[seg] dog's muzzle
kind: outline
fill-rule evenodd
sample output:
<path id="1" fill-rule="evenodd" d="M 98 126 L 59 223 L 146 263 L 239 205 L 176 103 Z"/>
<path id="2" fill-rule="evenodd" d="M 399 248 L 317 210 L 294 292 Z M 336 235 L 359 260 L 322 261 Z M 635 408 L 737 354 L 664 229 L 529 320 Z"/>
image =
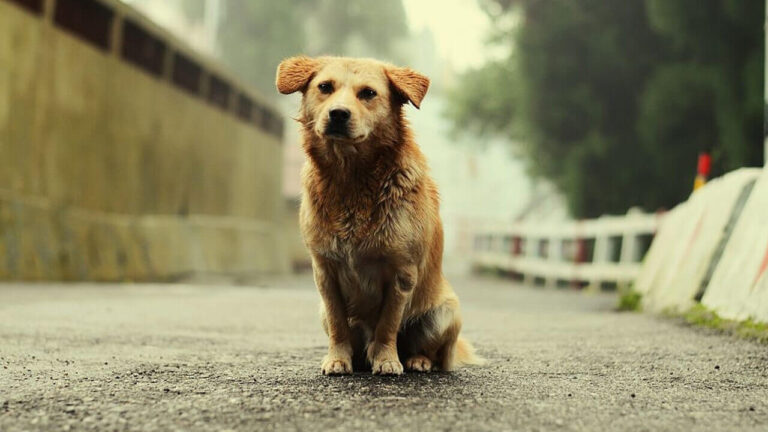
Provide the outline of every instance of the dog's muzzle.
<path id="1" fill-rule="evenodd" d="M 349 138 L 349 122 L 351 115 L 350 110 L 339 108 L 330 110 L 328 121 L 325 130 L 326 135 L 334 137 Z"/>

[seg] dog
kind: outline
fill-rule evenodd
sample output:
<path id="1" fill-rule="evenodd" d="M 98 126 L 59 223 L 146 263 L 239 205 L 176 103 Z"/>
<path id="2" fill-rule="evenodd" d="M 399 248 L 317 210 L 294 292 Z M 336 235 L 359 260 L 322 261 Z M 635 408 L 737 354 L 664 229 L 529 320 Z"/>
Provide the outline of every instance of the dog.
<path id="1" fill-rule="evenodd" d="M 418 109 L 429 88 L 430 80 L 416 71 L 371 59 L 296 56 L 283 60 L 277 68 L 276 85 L 281 94 L 303 93 L 298 120 L 307 161 L 303 169 L 300 228 L 311 257 L 315 283 L 322 299 L 321 312 L 322 325 L 329 339 L 329 350 L 321 364 L 322 374 L 341 375 L 368 368 L 376 375 L 401 375 L 404 369 L 413 371 L 452 370 L 457 366 L 482 363 L 471 344 L 459 336 L 462 324 L 457 296 L 442 274 L 443 235 L 437 186 L 429 175 L 425 158 L 414 140 L 404 113 L 404 106 L 409 102 Z"/>

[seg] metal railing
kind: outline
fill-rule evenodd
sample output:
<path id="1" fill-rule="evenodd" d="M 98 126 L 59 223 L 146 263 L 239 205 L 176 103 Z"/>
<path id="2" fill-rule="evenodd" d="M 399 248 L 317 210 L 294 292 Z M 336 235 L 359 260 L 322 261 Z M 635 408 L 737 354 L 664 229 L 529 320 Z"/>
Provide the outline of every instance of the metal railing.
<path id="1" fill-rule="evenodd" d="M 483 227 L 475 232 L 474 239 L 472 262 L 475 269 L 492 270 L 506 273 L 530 283 L 551 286 L 561 286 L 589 287 L 597 289 L 609 289 L 630 283 L 638 274 L 642 260 L 648 250 L 662 218 L 662 214 L 647 214 L 631 210 L 625 216 L 604 216 L 597 219 L 548 223 L 514 223 Z"/>

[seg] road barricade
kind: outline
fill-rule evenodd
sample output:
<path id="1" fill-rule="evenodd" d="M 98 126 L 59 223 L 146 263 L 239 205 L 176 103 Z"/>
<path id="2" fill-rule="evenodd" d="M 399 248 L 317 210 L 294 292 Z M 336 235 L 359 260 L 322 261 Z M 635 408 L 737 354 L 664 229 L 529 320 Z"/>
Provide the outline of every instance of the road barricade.
<path id="1" fill-rule="evenodd" d="M 761 322 L 768 322 L 768 167 L 766 167 L 755 184 L 734 227 L 731 237 L 724 248 L 722 256 L 714 272 L 702 299 L 702 304 L 718 313 L 721 317 L 737 320 L 751 319 Z"/>
<path id="2" fill-rule="evenodd" d="M 761 169 L 741 169 L 713 180 L 692 194 L 688 200 L 673 209 L 663 223 L 644 263 L 634 288 L 643 295 L 643 306 L 651 310 L 659 311 L 663 310 L 684 311 L 693 306 L 699 295 L 704 292 L 709 277 L 714 270 L 730 235 L 729 224 L 733 224 L 739 217 L 750 190 L 761 173 Z"/>

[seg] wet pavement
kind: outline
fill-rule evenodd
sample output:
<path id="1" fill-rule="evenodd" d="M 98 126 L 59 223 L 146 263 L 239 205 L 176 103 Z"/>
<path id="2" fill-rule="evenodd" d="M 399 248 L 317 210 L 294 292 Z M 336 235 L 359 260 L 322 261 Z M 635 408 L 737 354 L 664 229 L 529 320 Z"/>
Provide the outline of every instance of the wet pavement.
<path id="1" fill-rule="evenodd" d="M 309 277 L 267 280 L 253 287 L 214 285 L 0 284 L 0 431 L 70 430 L 119 431 L 215 430 L 258 431 L 281 430 L 443 430 L 447 431 L 554 430 L 768 430 L 768 346 L 686 326 L 676 321 L 642 314 L 614 312 L 615 295 L 529 288 L 497 279 L 461 278 L 452 281 L 462 300 L 465 334 L 489 361 L 487 366 L 448 373 L 409 374 L 399 377 L 379 377 L 364 373 L 343 377 L 325 377 L 319 372 L 326 341 L 318 322 L 318 297 Z"/>

